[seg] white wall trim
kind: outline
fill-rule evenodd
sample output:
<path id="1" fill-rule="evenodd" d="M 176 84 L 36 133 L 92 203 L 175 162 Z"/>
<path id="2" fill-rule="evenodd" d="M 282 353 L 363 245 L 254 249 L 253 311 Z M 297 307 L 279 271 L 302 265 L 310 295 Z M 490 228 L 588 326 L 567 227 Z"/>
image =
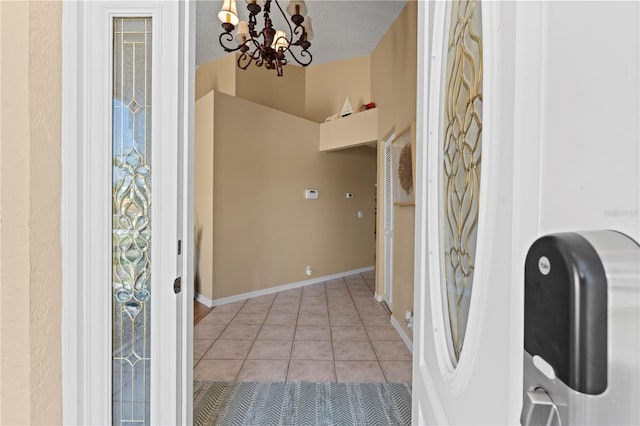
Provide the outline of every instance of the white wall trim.
<path id="1" fill-rule="evenodd" d="M 360 273 L 372 271 L 376 268 L 373 266 L 366 267 L 310 279 L 254 291 L 226 297 L 218 299 L 210 299 L 197 293 L 196 294 L 194 299 L 210 308 L 215 306 L 227 304 L 245 300 L 251 298 L 262 296 L 288 290 L 307 286 Z"/>
<path id="2" fill-rule="evenodd" d="M 394 316 L 391 316 L 390 322 L 391 324 L 396 330 L 411 353 L 413 354 L 413 343 L 411 339 L 405 332 L 403 328 L 402 328 L 400 324 Z"/>
<path id="3" fill-rule="evenodd" d="M 153 78 L 153 94 L 179 78 L 177 67 L 158 66 L 173 60 L 170 56 L 177 49 L 178 11 L 183 6 L 173 2 L 116 1 L 99 2 L 67 0 L 62 5 L 62 156 L 61 235 L 62 263 L 62 400 L 64 424 L 111 424 L 111 307 L 112 293 L 111 266 L 107 260 L 111 258 L 111 166 L 110 134 L 111 98 L 111 18 L 114 13 L 124 16 L 154 16 L 154 70 L 164 70 Z M 163 375 L 155 373 L 161 384 L 152 387 L 152 423 L 189 423 L 191 412 L 178 412 L 176 392 L 186 394 L 182 405 L 191 407 L 190 393 L 185 386 L 191 386 L 191 347 L 183 345 L 174 351 L 164 349 L 178 346 L 170 341 L 177 332 L 176 313 L 183 305 L 192 305 L 191 298 L 182 297 L 186 302 L 179 307 L 171 286 L 162 287 L 164 304 L 160 308 L 160 287 L 155 290 L 157 310 L 152 325 L 156 337 L 162 332 L 161 338 L 152 343 L 153 369 L 169 364 L 169 368 L 162 368 Z M 159 156 L 159 150 L 155 150 L 154 163 L 163 169 L 162 179 L 154 179 L 155 206 L 153 223 L 160 224 L 160 218 L 172 225 L 162 227 L 164 234 L 184 225 L 187 230 L 184 241 L 183 265 L 187 280 L 192 275 L 189 243 L 193 237 L 187 232 L 192 226 L 188 220 L 178 223 L 176 203 L 167 195 L 163 203 L 158 188 L 176 194 L 178 187 L 164 185 L 165 181 L 177 186 L 176 154 Z M 175 238 L 167 236 L 170 241 L 160 241 L 157 234 L 154 238 L 154 248 L 153 273 L 155 277 L 174 276 L 177 263 L 175 252 Z M 185 137 L 176 138 L 179 130 L 175 124 L 158 120 L 158 113 L 153 114 L 154 149 L 160 139 L 186 141 L 193 130 L 185 124 Z M 160 103 L 163 116 L 175 116 L 179 99 L 177 90 L 165 90 Z M 180 349 L 184 352 L 182 367 L 187 369 L 182 388 L 176 385 Z M 191 178 L 184 181 L 185 189 L 191 195 L 193 183 Z M 184 83 L 193 100 L 193 90 L 188 81 Z M 187 206 L 185 210 L 187 217 L 192 208 Z M 184 43 L 194 43 L 192 36 Z M 185 122 L 192 115 L 185 112 Z M 189 150 L 185 161 L 193 155 Z M 159 32 L 161 19 L 165 20 Z M 160 393 L 157 389 L 170 389 Z M 170 315 L 167 306 L 174 310 Z M 177 145 L 170 148 L 177 152 Z"/>

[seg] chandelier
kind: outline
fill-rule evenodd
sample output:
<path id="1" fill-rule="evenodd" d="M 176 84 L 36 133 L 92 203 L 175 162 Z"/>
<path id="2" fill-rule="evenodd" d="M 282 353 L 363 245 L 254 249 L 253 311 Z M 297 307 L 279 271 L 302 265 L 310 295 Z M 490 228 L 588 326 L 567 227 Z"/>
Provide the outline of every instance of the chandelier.
<path id="1" fill-rule="evenodd" d="M 283 66 L 289 62 L 285 56 L 287 52 L 299 65 L 308 66 L 312 60 L 312 55 L 308 50 L 311 45 L 310 40 L 314 37 L 310 18 L 306 16 L 307 8 L 303 0 L 290 0 L 287 9 L 291 22 L 287 18 L 278 0 L 266 0 L 262 8 L 260 0 L 246 0 L 249 17 L 248 21 L 239 21 L 236 5 L 236 0 L 225 0 L 218 16 L 221 21 L 224 32 L 220 34 L 219 40 L 220 44 L 226 52 L 240 52 L 237 59 L 238 66 L 242 69 L 246 69 L 252 62 L 259 67 L 263 66 L 270 70 L 275 69 L 278 76 L 283 76 Z M 274 2 L 288 26 L 289 34 L 283 30 L 274 28 L 270 15 L 271 7 Z M 257 16 L 263 11 L 264 25 L 262 30 L 258 31 L 257 24 Z M 299 51 L 297 55 L 293 52 L 292 47 Z M 232 33 L 237 26 L 235 37 Z"/>

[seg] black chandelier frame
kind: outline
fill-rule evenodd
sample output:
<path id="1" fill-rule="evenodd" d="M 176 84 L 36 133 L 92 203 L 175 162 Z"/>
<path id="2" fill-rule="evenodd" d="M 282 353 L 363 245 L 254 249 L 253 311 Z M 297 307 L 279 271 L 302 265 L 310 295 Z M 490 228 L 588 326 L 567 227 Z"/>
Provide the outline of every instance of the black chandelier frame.
<path id="1" fill-rule="evenodd" d="M 263 66 L 269 70 L 275 69 L 278 76 L 283 76 L 283 68 L 288 62 L 285 53 L 289 53 L 294 60 L 302 66 L 308 66 L 313 60 L 312 54 L 308 50 L 311 46 L 306 28 L 303 24 L 305 18 L 300 13 L 300 5 L 295 5 L 296 13 L 291 15 L 291 21 L 294 25 L 293 28 L 277 0 L 266 0 L 263 8 L 256 2 L 246 4 L 249 14 L 248 26 L 249 30 L 249 37 L 235 47 L 229 46 L 234 40 L 232 32 L 236 27 L 230 22 L 221 23 L 224 30 L 219 37 L 220 44 L 226 52 L 241 52 L 237 59 L 237 66 L 245 71 L 252 62 L 259 67 Z M 289 29 L 289 37 L 281 36 L 275 39 L 276 33 L 270 15 L 272 1 L 276 5 L 287 24 Z M 263 10 L 264 28 L 259 33 L 256 29 L 257 17 Z M 298 57 L 290 47 L 295 46 L 300 48 Z M 264 42 L 258 41 L 261 36 Z M 298 39 L 293 41 L 294 35 Z M 275 50 L 271 45 L 276 46 Z"/>

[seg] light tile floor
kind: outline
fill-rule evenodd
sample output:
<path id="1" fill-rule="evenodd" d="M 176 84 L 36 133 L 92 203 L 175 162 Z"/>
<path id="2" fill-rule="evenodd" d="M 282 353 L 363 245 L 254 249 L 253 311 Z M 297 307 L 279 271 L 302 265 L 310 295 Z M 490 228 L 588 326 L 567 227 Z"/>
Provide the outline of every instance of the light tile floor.
<path id="1" fill-rule="evenodd" d="M 216 307 L 194 327 L 194 379 L 206 381 L 300 381 L 323 382 L 411 382 L 411 365 L 412 355 L 390 322 L 390 318 L 383 306 L 374 300 L 375 276 L 373 271 L 305 287 Z"/>

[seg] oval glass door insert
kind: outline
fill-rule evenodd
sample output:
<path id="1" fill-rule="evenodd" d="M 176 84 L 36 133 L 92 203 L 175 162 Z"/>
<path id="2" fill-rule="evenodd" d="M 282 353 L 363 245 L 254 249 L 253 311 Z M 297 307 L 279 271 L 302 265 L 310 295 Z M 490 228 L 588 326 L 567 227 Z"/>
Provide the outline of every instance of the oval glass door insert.
<path id="1" fill-rule="evenodd" d="M 482 100 L 483 62 L 481 5 L 479 1 L 451 1 L 446 52 L 446 79 L 443 95 L 444 103 L 441 107 L 442 129 L 442 182 L 440 235 L 442 250 L 442 281 L 446 298 L 443 302 L 450 327 L 448 331 L 449 351 L 455 366 L 459 360 L 464 342 L 474 275 L 477 239 L 482 142 Z"/>

